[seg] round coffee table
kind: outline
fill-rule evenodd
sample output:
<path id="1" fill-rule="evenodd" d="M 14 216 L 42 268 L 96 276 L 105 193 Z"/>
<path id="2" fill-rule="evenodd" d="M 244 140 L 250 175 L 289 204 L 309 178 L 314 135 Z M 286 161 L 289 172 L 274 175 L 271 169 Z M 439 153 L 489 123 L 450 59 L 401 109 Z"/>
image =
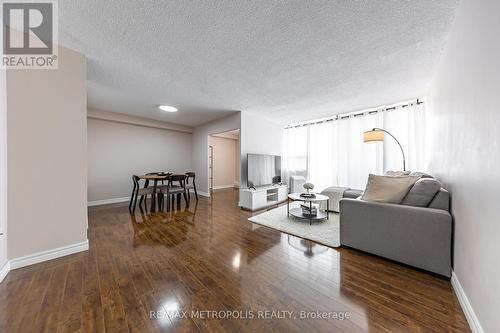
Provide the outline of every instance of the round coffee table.
<path id="1" fill-rule="evenodd" d="M 308 219 L 311 225 L 313 220 L 316 221 L 327 219 L 329 219 L 329 197 L 324 195 L 319 194 L 315 194 L 315 197 L 311 198 L 301 197 L 300 194 L 302 193 L 293 193 L 288 195 L 287 206 L 287 215 L 289 216 L 291 215 L 298 218 L 304 219 Z M 308 215 L 304 215 L 301 208 L 294 208 L 290 209 L 289 205 L 291 201 L 301 201 L 305 203 L 309 203 L 309 208 L 311 212 L 313 203 L 325 201 L 327 202 L 327 208 L 326 212 L 322 212 L 318 207 L 316 216 Z"/>

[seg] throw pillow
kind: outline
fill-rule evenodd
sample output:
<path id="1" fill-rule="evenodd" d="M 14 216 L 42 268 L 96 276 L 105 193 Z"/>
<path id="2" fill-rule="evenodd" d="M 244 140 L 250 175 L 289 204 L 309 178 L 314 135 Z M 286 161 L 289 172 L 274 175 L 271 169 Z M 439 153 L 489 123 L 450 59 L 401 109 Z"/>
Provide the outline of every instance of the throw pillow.
<path id="1" fill-rule="evenodd" d="M 420 177 L 406 176 L 397 177 L 393 176 L 381 176 L 370 174 L 368 180 L 365 191 L 361 199 L 367 201 L 399 204 L 405 197 L 411 188 Z"/>
<path id="2" fill-rule="evenodd" d="M 414 172 L 410 173 L 410 176 L 420 176 L 422 178 L 434 178 L 433 176 L 423 172 Z"/>
<path id="3" fill-rule="evenodd" d="M 386 176 L 391 176 L 396 177 L 410 175 L 410 171 L 392 171 L 390 170 L 385 173 Z"/>
<path id="4" fill-rule="evenodd" d="M 403 200 L 401 204 L 404 205 L 414 206 L 421 207 L 427 207 L 433 199 L 441 187 L 441 183 L 437 180 L 433 178 L 420 178 L 410 190 L 406 196 Z"/>

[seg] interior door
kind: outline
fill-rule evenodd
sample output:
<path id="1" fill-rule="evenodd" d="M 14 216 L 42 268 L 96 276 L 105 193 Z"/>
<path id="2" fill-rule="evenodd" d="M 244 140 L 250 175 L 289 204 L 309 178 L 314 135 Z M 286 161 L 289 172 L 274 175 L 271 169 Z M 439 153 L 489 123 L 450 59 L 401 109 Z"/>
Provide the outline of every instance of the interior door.
<path id="1" fill-rule="evenodd" d="M 213 168 L 214 164 L 214 151 L 213 146 L 209 146 L 209 188 L 209 192 L 211 196 L 213 192 L 213 185 L 214 177 L 213 179 L 214 172 Z"/>

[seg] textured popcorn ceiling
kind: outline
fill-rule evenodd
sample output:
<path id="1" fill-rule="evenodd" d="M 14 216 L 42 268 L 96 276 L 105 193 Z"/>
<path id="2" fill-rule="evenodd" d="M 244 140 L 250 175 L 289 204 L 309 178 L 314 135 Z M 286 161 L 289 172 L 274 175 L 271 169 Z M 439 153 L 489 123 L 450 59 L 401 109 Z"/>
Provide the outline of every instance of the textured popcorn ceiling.
<path id="1" fill-rule="evenodd" d="M 183 1 L 65 0 L 59 2 L 60 43 L 88 55 L 88 98 L 90 107 L 194 126 L 239 110 L 260 114 L 272 120 L 285 124 L 396 102 L 424 95 L 431 80 L 453 18 L 457 0 L 423 1 L 323 1 L 315 0 L 273 1 L 213 0 Z M 157 103 L 177 106 L 180 111 L 175 114 L 163 113 L 156 108 Z"/>

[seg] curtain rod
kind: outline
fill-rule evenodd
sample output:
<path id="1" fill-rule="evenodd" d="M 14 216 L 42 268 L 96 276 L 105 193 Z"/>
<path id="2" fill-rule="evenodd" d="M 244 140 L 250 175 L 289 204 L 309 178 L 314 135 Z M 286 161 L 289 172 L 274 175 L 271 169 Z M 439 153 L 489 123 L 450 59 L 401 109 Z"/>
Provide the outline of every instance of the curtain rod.
<path id="1" fill-rule="evenodd" d="M 349 118 L 350 117 L 354 117 L 361 116 L 367 114 L 372 114 L 380 112 L 391 111 L 398 109 L 403 108 L 414 105 L 414 104 L 419 105 L 423 104 L 425 102 L 421 99 L 418 99 L 411 101 L 400 104 L 395 105 L 386 107 L 381 107 L 374 109 L 369 109 L 364 111 L 356 112 L 352 112 L 340 114 L 319 120 L 310 121 L 294 125 L 289 125 L 284 128 L 286 129 L 295 128 L 312 125 Z"/>

